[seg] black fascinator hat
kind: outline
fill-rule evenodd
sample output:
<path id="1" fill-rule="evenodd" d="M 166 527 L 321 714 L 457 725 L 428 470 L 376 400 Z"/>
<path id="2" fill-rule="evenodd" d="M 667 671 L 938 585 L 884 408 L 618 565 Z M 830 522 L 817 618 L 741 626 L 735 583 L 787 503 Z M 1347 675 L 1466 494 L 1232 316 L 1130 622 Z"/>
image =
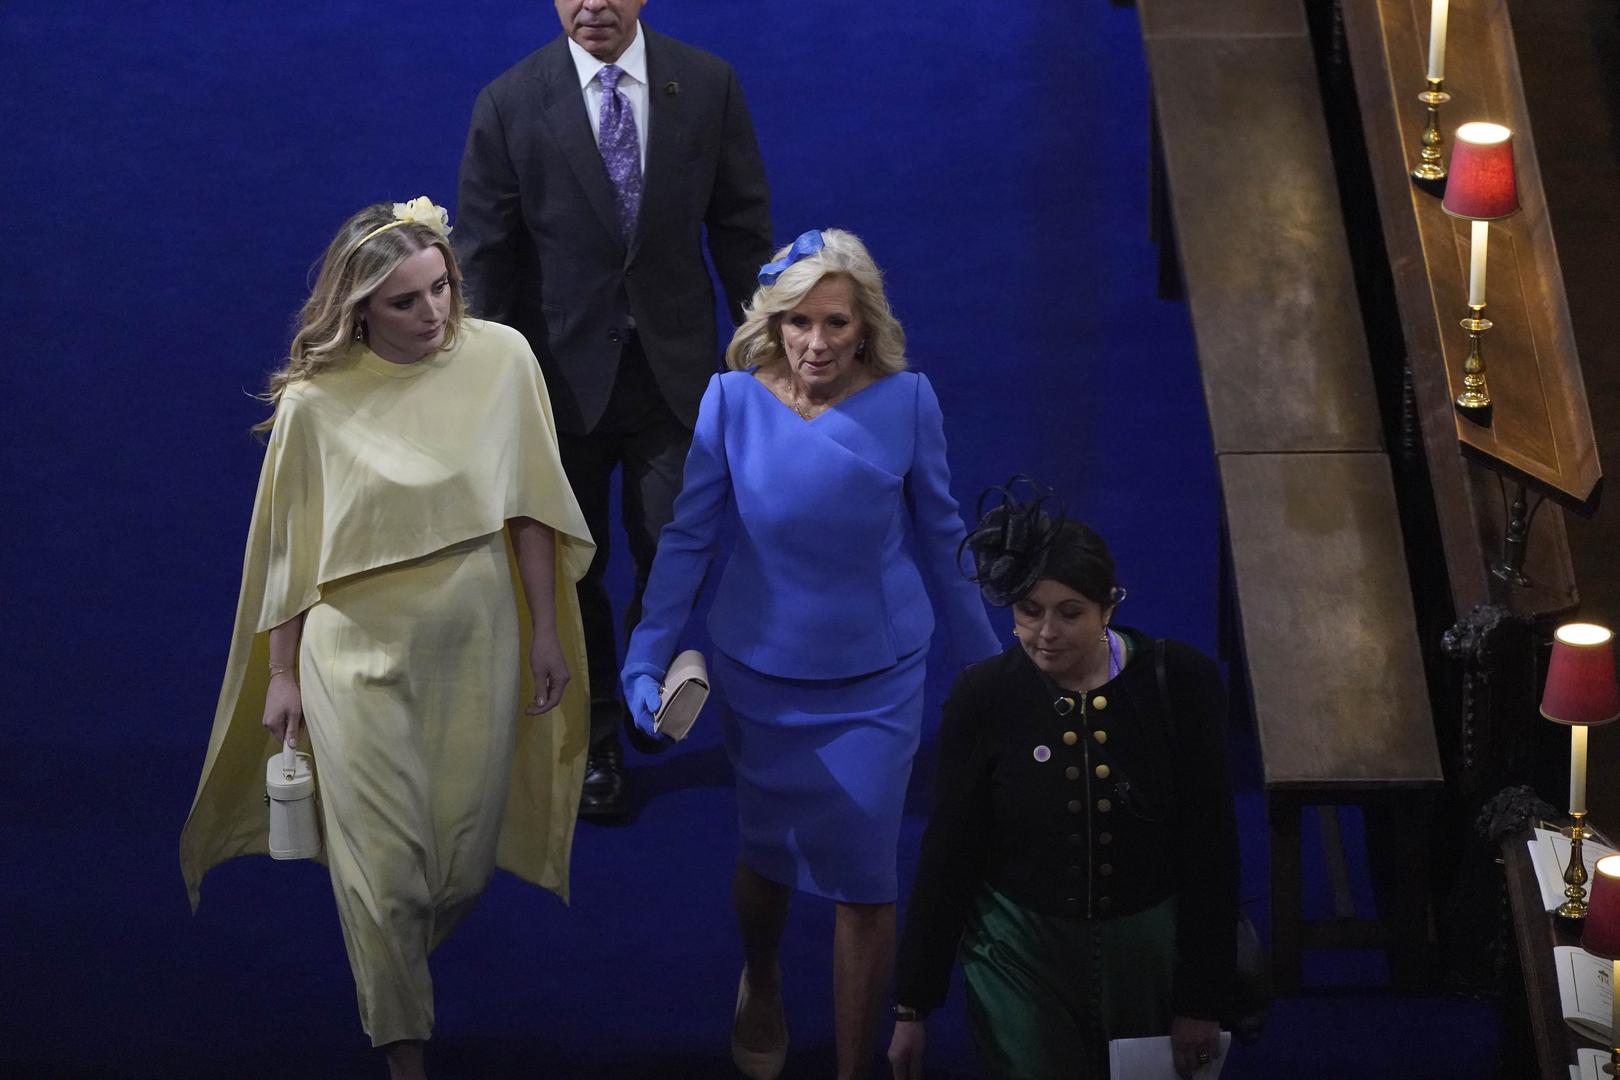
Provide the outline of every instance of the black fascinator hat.
<path id="1" fill-rule="evenodd" d="M 1097 603 L 1108 607 L 1123 599 L 1124 591 L 1117 586 L 1113 559 L 1105 542 L 1092 529 L 1077 521 L 1069 520 L 1058 496 L 1021 474 L 981 493 L 976 506 L 977 523 L 961 544 L 973 552 L 974 570 L 970 577 L 991 605 L 1006 607 L 1019 601 L 1042 577 L 1057 580 Z M 998 504 L 986 509 L 986 504 L 997 500 Z"/>

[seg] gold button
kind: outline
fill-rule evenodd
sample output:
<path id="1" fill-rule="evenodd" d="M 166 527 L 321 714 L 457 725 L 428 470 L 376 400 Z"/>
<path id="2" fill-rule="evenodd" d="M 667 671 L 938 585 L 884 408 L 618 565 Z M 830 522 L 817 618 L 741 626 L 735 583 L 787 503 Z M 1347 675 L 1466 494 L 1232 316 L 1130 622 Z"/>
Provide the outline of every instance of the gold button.
<path id="1" fill-rule="evenodd" d="M 1069 845 L 1072 847 L 1079 847 L 1084 846 L 1084 837 L 1080 834 L 1070 834 L 1068 838 Z"/>
<path id="2" fill-rule="evenodd" d="M 1102 896 L 1097 899 L 1097 907 L 1102 910 L 1108 910 L 1111 906 L 1111 898 L 1107 896 Z"/>
<path id="3" fill-rule="evenodd" d="M 1112 835 L 1108 832 L 1101 832 L 1097 838 L 1099 844 L 1106 845 L 1110 844 L 1112 840 Z"/>
<path id="4" fill-rule="evenodd" d="M 1070 766 L 1065 769 L 1065 775 L 1067 779 L 1073 781 L 1079 779 L 1080 775 L 1080 769 L 1076 766 Z"/>
<path id="5" fill-rule="evenodd" d="M 1065 731 L 1062 737 L 1065 745 L 1072 746 L 1076 745 L 1078 738 L 1077 734 L 1073 731 Z"/>
<path id="6" fill-rule="evenodd" d="M 1097 730 L 1093 732 L 1093 739 L 1099 744 L 1106 744 L 1108 737 L 1107 732 L 1103 730 Z"/>
<path id="7" fill-rule="evenodd" d="M 1071 879 L 1079 879 L 1083 874 L 1083 869 L 1078 865 L 1071 865 L 1067 870 L 1067 876 Z"/>
<path id="8" fill-rule="evenodd" d="M 1105 764 L 1099 764 L 1094 770 L 1096 777 L 1100 779 L 1107 779 L 1111 773 L 1109 766 Z"/>
<path id="9" fill-rule="evenodd" d="M 1104 798 L 1097 801 L 1097 808 L 1100 813 L 1109 813 L 1112 808 L 1111 799 Z"/>
<path id="10" fill-rule="evenodd" d="M 1067 805 L 1068 811 L 1072 814 L 1077 814 L 1081 812 L 1083 808 L 1083 804 L 1077 800 L 1070 800 Z"/>
<path id="11" fill-rule="evenodd" d="M 1066 899 L 1066 904 L 1071 907 L 1078 907 L 1081 901 L 1076 897 L 1070 897 Z"/>
<path id="12" fill-rule="evenodd" d="M 1097 695 L 1092 700 L 1092 707 L 1098 710 L 1105 710 L 1108 706 L 1108 701 L 1105 695 Z"/>
<path id="13" fill-rule="evenodd" d="M 1103 863 L 1098 867 L 1098 871 L 1101 876 L 1107 877 L 1112 875 L 1113 871 L 1111 864 Z"/>

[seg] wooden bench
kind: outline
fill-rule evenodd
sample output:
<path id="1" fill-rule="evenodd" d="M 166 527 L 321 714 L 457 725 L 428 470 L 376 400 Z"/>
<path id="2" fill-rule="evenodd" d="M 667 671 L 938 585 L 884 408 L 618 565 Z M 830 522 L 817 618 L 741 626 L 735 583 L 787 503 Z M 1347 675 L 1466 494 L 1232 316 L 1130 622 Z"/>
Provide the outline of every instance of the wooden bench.
<path id="1" fill-rule="evenodd" d="M 1234 684 L 1252 711 L 1259 739 L 1270 834 L 1273 960 L 1281 993 L 1300 987 L 1302 948 L 1386 945 L 1399 982 L 1419 980 L 1427 932 L 1427 878 L 1422 866 L 1429 798 L 1442 779 L 1402 540 L 1305 17 L 1299 0 L 1139 0 L 1176 253 L 1192 318 L 1222 488 L 1231 598 L 1237 631 L 1231 652 Z M 1322 807 L 1331 832 L 1332 807 L 1349 802 L 1367 807 L 1373 860 L 1383 884 L 1379 919 L 1356 918 L 1339 879 L 1335 919 L 1306 920 L 1302 907 L 1300 820 L 1306 806 Z M 1341 863 L 1330 842 L 1329 871 Z"/>

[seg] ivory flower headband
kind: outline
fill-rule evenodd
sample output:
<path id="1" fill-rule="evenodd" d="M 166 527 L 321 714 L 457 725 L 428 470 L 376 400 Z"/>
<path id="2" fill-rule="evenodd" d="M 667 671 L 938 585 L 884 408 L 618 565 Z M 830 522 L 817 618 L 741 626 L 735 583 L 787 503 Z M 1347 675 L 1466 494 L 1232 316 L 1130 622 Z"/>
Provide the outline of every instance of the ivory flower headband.
<path id="1" fill-rule="evenodd" d="M 425 194 L 405 203 L 393 203 L 394 220 L 374 229 L 362 237 L 351 250 L 355 250 L 379 234 L 405 224 L 419 224 L 427 227 L 441 236 L 447 236 L 452 231 L 449 223 L 448 210 L 435 204 Z"/>

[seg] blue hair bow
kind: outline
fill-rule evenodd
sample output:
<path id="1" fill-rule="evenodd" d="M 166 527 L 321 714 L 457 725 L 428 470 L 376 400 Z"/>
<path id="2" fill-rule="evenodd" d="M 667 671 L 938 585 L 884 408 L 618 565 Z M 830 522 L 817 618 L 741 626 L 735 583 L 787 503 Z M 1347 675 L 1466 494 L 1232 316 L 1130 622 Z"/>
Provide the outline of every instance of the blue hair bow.
<path id="1" fill-rule="evenodd" d="M 784 258 L 763 265 L 758 274 L 758 281 L 761 286 L 773 285 L 783 272 L 797 261 L 820 252 L 825 245 L 821 231 L 813 229 L 805 232 L 795 239 Z"/>

